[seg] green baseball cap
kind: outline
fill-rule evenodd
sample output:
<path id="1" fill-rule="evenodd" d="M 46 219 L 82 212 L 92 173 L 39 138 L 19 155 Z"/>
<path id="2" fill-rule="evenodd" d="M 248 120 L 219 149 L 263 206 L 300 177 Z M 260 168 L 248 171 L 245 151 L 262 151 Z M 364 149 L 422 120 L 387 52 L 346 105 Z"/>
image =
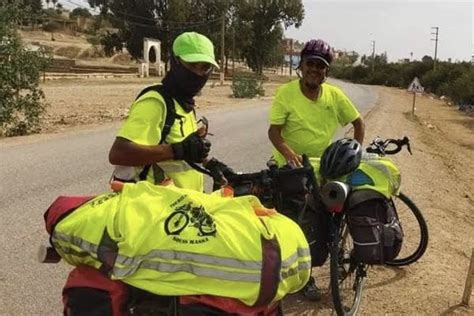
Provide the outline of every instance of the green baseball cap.
<path id="1" fill-rule="evenodd" d="M 194 63 L 195 62 L 206 62 L 211 64 L 217 68 L 219 68 L 218 64 L 215 60 L 214 51 L 214 47 L 211 41 L 205 36 L 201 34 L 194 32 L 186 32 L 179 35 L 175 40 L 173 44 L 173 52 L 175 56 L 179 57 L 186 62 Z"/>

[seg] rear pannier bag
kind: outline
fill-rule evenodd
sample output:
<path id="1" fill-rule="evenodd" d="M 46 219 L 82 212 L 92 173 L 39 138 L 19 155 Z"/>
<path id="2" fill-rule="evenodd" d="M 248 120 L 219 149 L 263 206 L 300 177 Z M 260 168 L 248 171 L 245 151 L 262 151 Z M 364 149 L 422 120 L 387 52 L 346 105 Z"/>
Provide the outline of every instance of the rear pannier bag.
<path id="1" fill-rule="evenodd" d="M 349 229 L 354 243 L 354 253 L 356 260 L 369 264 L 383 264 L 387 261 L 395 259 L 399 253 L 402 245 L 403 233 L 393 202 L 374 190 L 361 190 L 359 191 L 354 191 L 349 198 L 347 208 L 347 213 Z"/>
<path id="2" fill-rule="evenodd" d="M 98 270 L 88 266 L 78 266 L 70 273 L 63 291 L 64 316 L 117 316 L 140 315 L 169 315 L 192 316 L 222 316 L 231 314 L 250 316 L 272 316 L 281 315 L 279 302 L 275 302 L 267 306 L 255 307 L 250 307 L 237 300 L 230 298 L 205 295 L 190 295 L 177 297 L 173 296 L 160 296 L 129 286 L 119 280 L 111 280 Z"/>
<path id="3" fill-rule="evenodd" d="M 124 316 L 128 314 L 129 289 L 126 284 L 119 281 L 115 281 L 110 279 L 98 270 L 88 266 L 78 266 L 71 271 L 65 285 L 63 292 L 64 315 L 69 316 Z"/>

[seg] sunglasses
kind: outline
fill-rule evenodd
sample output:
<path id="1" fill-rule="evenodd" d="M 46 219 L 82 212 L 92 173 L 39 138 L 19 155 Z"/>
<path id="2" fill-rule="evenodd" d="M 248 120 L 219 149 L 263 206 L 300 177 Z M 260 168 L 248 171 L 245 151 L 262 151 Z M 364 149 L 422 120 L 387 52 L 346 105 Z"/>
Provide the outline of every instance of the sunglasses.
<path id="1" fill-rule="evenodd" d="M 316 67 L 314 68 L 321 70 L 328 68 L 326 67 L 328 67 L 322 60 L 316 59 L 309 59 L 305 60 L 305 65 L 310 68 Z"/>
<path id="2" fill-rule="evenodd" d="M 182 64 L 189 69 L 194 72 L 200 74 L 210 74 L 213 70 L 214 68 L 212 64 L 205 62 L 185 62 L 182 60 L 180 60 L 181 64 Z"/>

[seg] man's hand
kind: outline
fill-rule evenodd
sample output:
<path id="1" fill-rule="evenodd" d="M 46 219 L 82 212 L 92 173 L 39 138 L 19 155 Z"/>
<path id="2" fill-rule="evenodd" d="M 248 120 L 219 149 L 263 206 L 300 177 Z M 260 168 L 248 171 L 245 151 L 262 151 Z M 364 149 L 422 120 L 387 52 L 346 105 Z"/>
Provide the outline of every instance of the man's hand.
<path id="1" fill-rule="evenodd" d="M 302 163 L 303 161 L 302 156 L 297 154 L 291 150 L 285 152 L 284 156 L 289 166 L 293 168 L 300 168 L 303 166 Z"/>
<path id="2" fill-rule="evenodd" d="M 268 132 L 269 138 L 272 143 L 279 152 L 283 155 L 287 162 L 289 166 L 293 168 L 297 168 L 302 167 L 302 156 L 295 153 L 286 143 L 283 139 L 281 135 L 283 127 L 283 125 L 270 125 Z"/>
<path id="3" fill-rule="evenodd" d="M 180 143 L 171 144 L 175 160 L 184 160 L 189 162 L 200 163 L 207 157 L 210 150 L 211 144 L 208 140 L 200 137 L 196 131 L 187 137 Z"/>

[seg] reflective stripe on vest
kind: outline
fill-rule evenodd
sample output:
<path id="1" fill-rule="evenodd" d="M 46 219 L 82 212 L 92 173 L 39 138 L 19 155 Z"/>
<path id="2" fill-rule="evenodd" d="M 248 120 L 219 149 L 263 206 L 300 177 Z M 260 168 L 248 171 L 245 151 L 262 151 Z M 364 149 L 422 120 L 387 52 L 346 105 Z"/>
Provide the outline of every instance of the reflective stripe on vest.
<path id="1" fill-rule="evenodd" d="M 260 271 L 254 273 L 250 273 L 227 271 L 208 267 L 204 267 L 191 263 L 170 263 L 147 261 L 136 266 L 127 268 L 119 268 L 115 267 L 113 270 L 113 275 L 119 278 L 124 278 L 134 273 L 138 268 L 142 268 L 154 270 L 161 272 L 171 273 L 176 272 L 186 272 L 197 276 L 232 281 L 236 281 L 258 283 L 260 282 Z"/>
<path id="2" fill-rule="evenodd" d="M 153 250 L 148 254 L 143 256 L 131 257 L 121 255 L 117 255 L 116 264 L 126 267 L 113 267 L 113 274 L 119 278 L 124 278 L 135 273 L 138 268 L 146 268 L 162 272 L 187 272 L 194 275 L 221 279 L 233 281 L 254 282 L 260 282 L 260 274 L 262 267 L 261 261 L 241 260 L 229 258 L 185 252 L 168 250 Z M 66 242 L 76 247 L 80 248 L 82 252 L 67 246 L 55 243 L 55 246 L 60 249 L 63 253 L 75 256 L 84 257 L 88 255 L 97 258 L 97 253 L 99 246 L 76 236 L 71 236 L 61 233 L 55 231 L 52 236 L 53 240 Z M 308 248 L 298 248 L 296 252 L 282 262 L 281 270 L 289 270 L 280 272 L 282 279 L 295 275 L 298 271 L 311 268 L 310 262 L 299 263 L 297 268 L 291 268 L 297 262 L 299 257 L 305 257 L 310 256 L 310 252 Z M 166 263 L 151 261 L 156 259 L 192 261 L 192 263 Z M 246 273 L 232 272 L 219 269 L 224 267 L 239 269 L 250 270 Z M 214 265 L 215 268 L 207 268 L 198 265 L 201 264 Z"/>
<path id="3" fill-rule="evenodd" d="M 117 260 L 117 264 L 132 266 L 137 266 L 141 264 L 141 262 L 158 259 L 167 260 L 173 260 L 190 261 L 203 264 L 214 265 L 232 268 L 261 271 L 261 261 L 242 260 L 231 258 L 213 256 L 182 251 L 164 250 L 154 250 L 144 256 L 128 257 L 122 255 L 118 255 Z"/>
<path id="4" fill-rule="evenodd" d="M 293 265 L 297 262 L 299 257 L 308 257 L 310 256 L 310 252 L 309 248 L 298 248 L 296 252 L 292 255 L 286 259 L 282 261 L 282 269 L 287 269 Z"/>
<path id="5" fill-rule="evenodd" d="M 281 278 L 284 279 L 288 278 L 297 274 L 301 271 L 307 269 L 311 269 L 311 263 L 309 262 L 304 262 L 306 263 L 302 263 L 298 264 L 298 268 L 291 268 L 287 271 L 286 272 L 284 271 L 281 272 Z"/>
<path id="6" fill-rule="evenodd" d="M 97 255 L 98 245 L 89 242 L 79 237 L 75 236 L 70 236 L 63 233 L 61 233 L 54 231 L 52 238 L 53 241 L 57 240 L 59 241 L 63 241 L 75 246 L 87 252 L 88 252 L 96 257 Z M 62 246 L 63 248 L 66 246 Z"/>

